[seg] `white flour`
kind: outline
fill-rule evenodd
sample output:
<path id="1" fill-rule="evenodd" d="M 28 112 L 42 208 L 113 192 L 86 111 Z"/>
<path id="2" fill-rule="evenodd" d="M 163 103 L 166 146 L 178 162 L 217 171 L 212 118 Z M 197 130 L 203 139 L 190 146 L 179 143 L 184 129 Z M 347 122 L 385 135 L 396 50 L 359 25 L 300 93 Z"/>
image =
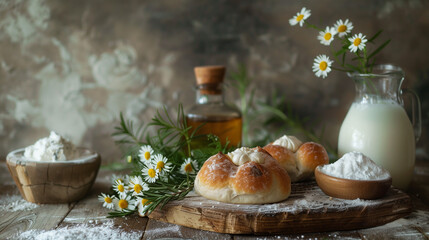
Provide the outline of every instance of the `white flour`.
<path id="1" fill-rule="evenodd" d="M 75 225 L 70 227 L 65 227 L 52 230 L 31 230 L 23 232 L 17 236 L 14 236 L 9 239 L 26 240 L 71 240 L 80 239 L 103 240 L 114 239 L 129 240 L 140 239 L 142 234 L 138 232 L 126 232 L 119 229 L 114 226 L 113 219 L 112 221 L 106 222 L 100 225 L 84 224 Z"/>
<path id="2" fill-rule="evenodd" d="M 320 171 L 328 175 L 340 178 L 358 180 L 377 180 L 386 179 L 390 177 L 389 172 L 376 164 L 370 158 L 359 152 L 350 152 L 345 154 L 342 158 L 334 163 L 318 167 Z"/>
<path id="3" fill-rule="evenodd" d="M 77 158 L 78 152 L 73 144 L 56 133 L 52 131 L 49 137 L 45 138 L 39 139 L 35 144 L 25 148 L 24 157 L 30 160 L 41 161 L 62 161 L 71 160 Z"/>
<path id="4" fill-rule="evenodd" d="M 28 202 L 18 195 L 14 195 L 8 196 L 10 195 L 5 195 L 0 198 L 0 211 L 12 212 L 21 211 L 26 211 L 34 209 L 38 207 L 40 206 L 34 203 Z"/>

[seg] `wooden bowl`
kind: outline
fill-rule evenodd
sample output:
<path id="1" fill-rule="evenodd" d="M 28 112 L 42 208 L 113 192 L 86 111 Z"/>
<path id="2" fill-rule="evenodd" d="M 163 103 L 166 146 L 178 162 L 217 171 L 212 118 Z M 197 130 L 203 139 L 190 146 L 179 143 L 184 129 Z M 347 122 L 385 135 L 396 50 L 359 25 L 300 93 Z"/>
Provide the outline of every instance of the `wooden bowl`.
<path id="1" fill-rule="evenodd" d="M 30 202 L 41 204 L 68 203 L 80 200 L 88 193 L 94 182 L 100 166 L 101 160 L 100 156 L 94 152 L 84 148 L 78 148 L 80 158 L 75 160 L 48 162 L 37 161 L 26 159 L 23 155 L 25 149 L 20 149 L 10 152 L 7 156 L 6 162 L 9 170 L 23 198 Z"/>
<path id="2" fill-rule="evenodd" d="M 379 180 L 354 180 L 334 177 L 326 174 L 320 171 L 319 168 L 322 166 L 318 166 L 315 170 L 315 175 L 316 181 L 318 185 L 322 190 L 326 194 L 333 197 L 345 199 L 367 199 L 365 200 L 377 199 L 383 197 L 392 184 L 392 178 L 390 178 Z"/>

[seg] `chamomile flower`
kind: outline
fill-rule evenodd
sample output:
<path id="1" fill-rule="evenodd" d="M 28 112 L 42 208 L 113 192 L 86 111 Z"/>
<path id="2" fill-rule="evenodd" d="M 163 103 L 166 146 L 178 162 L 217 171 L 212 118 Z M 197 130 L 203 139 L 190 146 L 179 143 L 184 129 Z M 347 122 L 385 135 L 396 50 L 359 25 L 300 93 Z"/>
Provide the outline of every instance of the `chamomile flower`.
<path id="1" fill-rule="evenodd" d="M 335 30 L 338 32 L 339 37 L 341 37 L 345 36 L 349 33 L 350 33 L 353 28 L 353 26 L 351 22 L 350 23 L 348 19 L 344 20 L 346 21 L 340 20 L 338 20 L 334 25 Z"/>
<path id="2" fill-rule="evenodd" d="M 132 199 L 130 195 L 123 195 L 125 196 L 121 196 L 117 199 L 114 199 L 114 203 L 116 210 L 123 212 L 124 211 L 133 211 L 135 208 L 135 200 Z"/>
<path id="3" fill-rule="evenodd" d="M 137 197 L 136 203 L 138 210 L 139 215 L 143 217 L 144 216 L 147 214 L 145 213 L 147 209 L 148 208 L 150 203 L 149 200 L 141 197 Z"/>
<path id="4" fill-rule="evenodd" d="M 366 44 L 365 44 L 367 41 L 366 36 L 361 33 L 357 34 L 356 34 L 352 37 L 347 39 L 351 42 L 349 48 L 351 52 L 355 52 L 358 50 L 362 50 L 365 48 Z"/>
<path id="5" fill-rule="evenodd" d="M 151 160 L 153 155 L 154 151 L 150 145 L 145 145 L 140 148 L 139 153 L 140 161 L 144 163 Z"/>
<path id="6" fill-rule="evenodd" d="M 150 164 L 146 164 L 146 167 L 142 169 L 142 173 L 145 177 L 145 181 L 151 183 L 153 183 L 158 179 L 159 175 L 159 171 L 153 164 L 149 163 Z"/>
<path id="7" fill-rule="evenodd" d="M 196 170 L 197 166 L 198 166 L 196 161 L 191 159 L 192 158 L 187 158 L 183 164 L 182 164 L 180 169 L 181 173 L 186 174 L 192 174 L 196 172 Z"/>
<path id="8" fill-rule="evenodd" d="M 136 177 L 132 177 L 129 184 L 132 192 L 132 195 L 138 195 L 145 191 L 149 190 L 148 184 L 144 182 L 140 176 L 134 176 Z"/>
<path id="9" fill-rule="evenodd" d="M 103 207 L 105 207 L 109 209 L 113 209 L 114 208 L 114 204 L 113 200 L 115 199 L 114 196 L 110 196 L 106 194 L 102 193 L 100 193 L 102 194 L 98 196 L 99 201 L 102 202 L 103 202 Z"/>
<path id="10" fill-rule="evenodd" d="M 311 16 L 311 11 L 306 9 L 305 7 L 303 8 L 302 8 L 300 12 L 298 12 L 296 16 L 295 16 L 289 20 L 290 25 L 294 26 L 295 25 L 299 23 L 300 27 L 302 27 L 304 23 L 305 20 Z"/>
<path id="11" fill-rule="evenodd" d="M 331 70 L 331 66 L 333 62 L 333 61 L 330 60 L 328 56 L 324 55 L 320 55 L 316 57 L 313 64 L 313 71 L 317 77 L 321 77 L 321 75 L 324 79 Z"/>
<path id="12" fill-rule="evenodd" d="M 165 175 L 170 171 L 172 167 L 170 162 L 168 162 L 168 159 L 162 155 L 160 154 L 156 154 L 153 159 L 153 163 L 157 170 L 159 171 L 160 175 Z"/>
<path id="13" fill-rule="evenodd" d="M 123 181 L 121 182 L 126 183 L 128 180 L 128 175 L 125 175 L 125 176 L 113 174 L 111 178 L 111 182 L 113 186 L 116 182 L 118 180 Z"/>
<path id="14" fill-rule="evenodd" d="M 320 39 L 321 44 L 329 46 L 332 41 L 334 40 L 334 35 L 335 37 L 336 32 L 335 28 L 331 27 L 326 27 L 325 31 L 320 31 L 318 37 L 319 41 Z"/>
<path id="15" fill-rule="evenodd" d="M 126 195 L 126 188 L 124 182 L 122 180 L 118 179 L 118 181 L 117 179 L 113 185 L 113 187 L 114 191 L 115 191 L 120 195 Z"/>

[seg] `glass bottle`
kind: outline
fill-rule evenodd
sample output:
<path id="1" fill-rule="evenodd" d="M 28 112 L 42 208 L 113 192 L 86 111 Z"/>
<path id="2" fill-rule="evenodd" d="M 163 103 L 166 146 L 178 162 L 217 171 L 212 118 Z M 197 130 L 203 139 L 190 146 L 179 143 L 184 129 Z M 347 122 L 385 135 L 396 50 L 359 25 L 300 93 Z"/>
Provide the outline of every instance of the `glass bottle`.
<path id="1" fill-rule="evenodd" d="M 228 140 L 230 145 L 231 146 L 239 146 L 241 142 L 242 132 L 242 117 L 239 110 L 225 104 L 222 92 L 222 84 L 226 70 L 224 66 L 199 66 L 194 69 L 196 77 L 197 88 L 196 95 L 196 103 L 186 111 L 186 119 L 188 126 L 192 127 L 191 131 L 200 127 L 195 135 L 212 134 L 218 136 L 222 144 L 225 145 Z M 200 139 L 198 139 L 197 144 L 204 144 L 208 141 L 204 136 Z"/>
<path id="2" fill-rule="evenodd" d="M 393 185 L 398 188 L 405 190 L 409 185 L 412 179 L 415 161 L 415 143 L 419 138 L 421 131 L 421 122 L 420 103 L 416 94 L 410 90 L 400 88 L 404 79 L 404 74 L 401 68 L 390 65 L 380 65 L 373 68 L 373 74 L 365 74 L 353 73 L 348 75 L 354 80 L 356 87 L 356 97 L 349 110 L 344 120 L 340 129 L 338 143 L 338 152 L 340 157 L 347 152 L 356 151 L 361 152 L 368 156 L 375 162 L 389 171 L 392 177 Z M 413 111 L 412 122 L 405 111 L 402 96 L 405 94 L 409 94 L 413 101 Z"/>

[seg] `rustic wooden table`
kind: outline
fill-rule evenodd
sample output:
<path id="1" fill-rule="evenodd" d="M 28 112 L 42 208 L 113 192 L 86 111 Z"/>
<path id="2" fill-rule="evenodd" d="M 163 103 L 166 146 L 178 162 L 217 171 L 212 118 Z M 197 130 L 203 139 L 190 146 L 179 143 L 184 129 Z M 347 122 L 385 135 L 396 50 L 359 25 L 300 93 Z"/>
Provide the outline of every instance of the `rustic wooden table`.
<path id="1" fill-rule="evenodd" d="M 416 164 L 414 180 L 409 193 L 413 200 L 414 208 L 410 215 L 379 227 L 350 231 L 287 235 L 260 236 L 246 235 L 236 235 L 222 234 L 189 228 L 141 217 L 134 215 L 127 217 L 110 219 L 105 217 L 108 209 L 103 208 L 97 197 L 101 192 L 107 192 L 110 186 L 110 178 L 113 172 L 101 169 L 90 194 L 81 201 L 69 204 L 41 205 L 29 204 L 21 198 L 4 162 L 0 162 L 0 239 L 86 239 L 90 238 L 97 239 L 158 239 L 162 238 L 197 239 L 336 239 L 429 239 L 429 161 L 420 160 Z"/>

